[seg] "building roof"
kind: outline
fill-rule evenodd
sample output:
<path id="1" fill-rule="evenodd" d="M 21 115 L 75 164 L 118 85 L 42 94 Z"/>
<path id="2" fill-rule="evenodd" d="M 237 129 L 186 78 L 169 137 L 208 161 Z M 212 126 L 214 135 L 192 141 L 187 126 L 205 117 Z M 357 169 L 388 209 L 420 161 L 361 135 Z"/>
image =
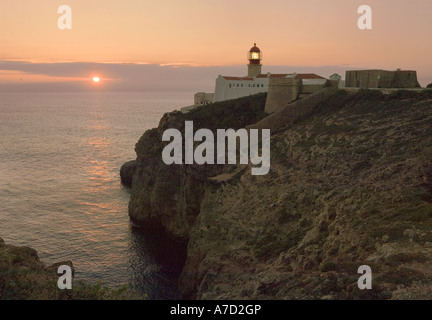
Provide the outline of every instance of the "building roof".
<path id="1" fill-rule="evenodd" d="M 311 73 L 307 73 L 305 74 L 297 74 L 296 78 L 299 79 L 324 79 L 325 81 L 325 78 L 315 74 Z"/>
<path id="2" fill-rule="evenodd" d="M 326 80 L 326 78 L 320 76 L 312 73 L 307 73 L 303 74 L 270 74 L 270 78 L 284 78 L 288 76 L 295 76 L 296 79 L 321 79 Z M 250 77 L 238 77 L 228 76 L 224 76 L 222 77 L 226 80 L 243 81 L 253 81 L 254 78 Z M 256 78 L 269 78 L 268 74 L 261 74 L 256 76 Z"/>
<path id="3" fill-rule="evenodd" d="M 282 78 L 287 76 L 290 74 L 270 74 L 270 76 L 271 78 L 282 77 Z M 256 77 L 258 78 L 267 78 L 268 76 L 268 74 L 261 74 Z"/>
<path id="4" fill-rule="evenodd" d="M 302 74 L 296 74 L 295 79 L 324 79 L 325 81 L 325 78 L 315 74 L 311 73 L 306 73 Z M 273 78 L 278 78 L 290 76 L 294 76 L 295 74 L 270 74 L 270 77 Z M 266 74 L 261 74 L 256 77 L 258 78 L 266 78 L 269 76 Z"/>
<path id="5" fill-rule="evenodd" d="M 228 76 L 224 76 L 222 77 L 226 80 L 230 80 L 245 81 L 252 81 L 253 79 L 254 78 L 246 77 L 236 77 Z"/>
<path id="6" fill-rule="evenodd" d="M 375 71 L 386 72 L 417 72 L 414 70 L 403 70 L 399 69 L 395 70 L 391 70 L 375 69 L 359 69 L 357 70 L 348 70 L 345 72 L 370 72 Z"/>

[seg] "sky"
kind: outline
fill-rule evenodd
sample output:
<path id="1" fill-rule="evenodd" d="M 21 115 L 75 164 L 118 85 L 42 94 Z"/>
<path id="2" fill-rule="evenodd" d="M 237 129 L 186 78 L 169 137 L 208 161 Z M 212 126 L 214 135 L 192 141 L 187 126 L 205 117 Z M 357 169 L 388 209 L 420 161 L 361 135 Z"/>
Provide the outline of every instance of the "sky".
<path id="1" fill-rule="evenodd" d="M 422 86 L 432 83 L 431 39 L 432 21 L 432 0 L 269 0 L 265 1 L 247 0 L 90 0 L 1 0 L 0 5 L 0 91 L 83 90 L 160 91 L 212 91 L 218 74 L 241 76 L 246 74 L 246 54 L 255 41 L 263 52 L 263 72 L 287 73 L 292 72 L 314 72 L 326 77 L 335 72 L 344 76 L 345 70 L 367 68 L 394 70 L 398 68 L 416 70 Z M 360 30 L 357 25 L 359 6 L 365 4 L 372 8 L 372 30 Z M 57 11 L 60 5 L 69 5 L 72 10 L 72 30 L 60 30 L 56 24 L 61 15 Z M 90 80 L 97 75 L 103 80 L 97 85 Z"/>

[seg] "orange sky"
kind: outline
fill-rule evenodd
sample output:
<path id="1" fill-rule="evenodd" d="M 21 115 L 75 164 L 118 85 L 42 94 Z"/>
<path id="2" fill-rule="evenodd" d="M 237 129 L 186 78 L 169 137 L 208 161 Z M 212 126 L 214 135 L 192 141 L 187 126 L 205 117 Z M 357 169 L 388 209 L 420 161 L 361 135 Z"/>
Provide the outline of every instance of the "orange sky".
<path id="1" fill-rule="evenodd" d="M 432 29 L 432 0 L 325 0 L 304 0 L 300 1 L 276 0 L 259 1 L 251 0 L 162 0 L 155 1 L 135 0 L 120 1 L 116 0 L 35 0 L 0 1 L 0 60 L 19 60 L 39 62 L 98 62 L 168 64 L 187 64 L 199 66 L 245 65 L 247 51 L 255 41 L 263 51 L 265 65 L 313 66 L 343 65 L 351 68 L 416 69 L 421 77 L 430 77 L 432 83 L 432 63 L 430 59 L 432 44 L 430 33 Z M 362 31 L 357 28 L 357 8 L 364 3 L 373 8 L 373 31 Z M 73 30 L 62 31 L 57 28 L 58 7 L 65 4 L 72 7 Z"/>

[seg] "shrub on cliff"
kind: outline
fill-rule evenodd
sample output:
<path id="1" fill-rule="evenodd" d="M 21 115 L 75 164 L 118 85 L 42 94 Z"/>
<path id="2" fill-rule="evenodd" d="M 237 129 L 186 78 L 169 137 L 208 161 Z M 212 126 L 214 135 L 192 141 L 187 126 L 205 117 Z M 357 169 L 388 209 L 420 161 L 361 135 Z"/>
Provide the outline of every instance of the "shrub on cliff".
<path id="1" fill-rule="evenodd" d="M 72 290 L 63 290 L 58 289 L 57 284 L 58 276 L 56 272 L 57 268 L 47 267 L 39 260 L 36 250 L 26 247 L 18 247 L 4 244 L 4 242 L 0 237 L 0 300 L 114 300 L 131 298 L 135 298 L 124 288 L 115 290 L 104 287 L 99 284 L 89 284 L 82 282 L 74 283 Z"/>
<path id="2" fill-rule="evenodd" d="M 432 83 L 431 83 L 429 84 L 428 84 L 426 88 L 432 88 Z"/>
<path id="3" fill-rule="evenodd" d="M 235 129 L 243 128 L 251 124 L 258 122 L 267 116 L 264 110 L 267 94 L 265 93 L 255 95 L 211 104 L 193 110 L 184 116 L 185 120 L 193 120 L 196 127 L 204 127 L 211 130 L 222 129 L 226 129 L 230 128 Z"/>

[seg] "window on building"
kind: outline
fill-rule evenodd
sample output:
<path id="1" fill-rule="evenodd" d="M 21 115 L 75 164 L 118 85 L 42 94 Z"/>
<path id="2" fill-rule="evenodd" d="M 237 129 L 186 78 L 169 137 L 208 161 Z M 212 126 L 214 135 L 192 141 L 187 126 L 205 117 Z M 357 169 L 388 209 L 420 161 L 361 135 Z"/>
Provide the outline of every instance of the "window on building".
<path id="1" fill-rule="evenodd" d="M 229 88 L 233 87 L 232 86 L 231 82 L 229 85 Z"/>

